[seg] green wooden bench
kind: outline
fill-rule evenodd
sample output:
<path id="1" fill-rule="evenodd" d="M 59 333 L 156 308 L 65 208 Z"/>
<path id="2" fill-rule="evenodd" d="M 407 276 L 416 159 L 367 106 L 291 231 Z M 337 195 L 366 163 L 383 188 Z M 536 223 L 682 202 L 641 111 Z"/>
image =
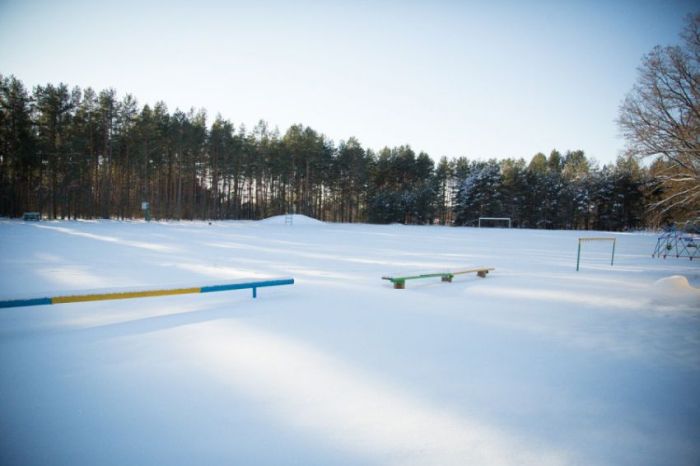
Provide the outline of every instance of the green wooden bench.
<path id="1" fill-rule="evenodd" d="M 440 277 L 442 282 L 452 282 L 452 279 L 457 275 L 472 273 L 476 273 L 479 277 L 484 278 L 491 271 L 496 270 L 493 268 L 479 267 L 470 269 L 463 270 L 421 274 L 406 276 L 398 276 L 394 277 L 390 276 L 383 276 L 382 279 L 391 281 L 393 284 L 395 289 L 404 289 L 406 280 L 436 277 Z"/>

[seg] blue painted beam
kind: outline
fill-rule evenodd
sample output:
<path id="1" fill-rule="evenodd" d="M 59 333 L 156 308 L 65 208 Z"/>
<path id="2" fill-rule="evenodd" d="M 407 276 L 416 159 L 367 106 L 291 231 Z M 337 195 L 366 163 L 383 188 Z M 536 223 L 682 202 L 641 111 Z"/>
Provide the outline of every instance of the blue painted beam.
<path id="1" fill-rule="evenodd" d="M 257 298 L 257 288 L 294 284 L 294 278 L 288 279 L 281 279 L 218 285 L 196 288 L 165 290 L 156 290 L 132 292 L 127 291 L 93 295 L 78 295 L 67 297 L 50 297 L 27 299 L 20 299 L 0 301 L 0 308 L 6 308 L 41 305 L 47 305 L 68 302 L 76 302 L 96 300 L 121 299 L 125 297 L 132 297 L 161 296 L 173 294 L 218 292 L 223 291 L 246 289 L 252 289 L 253 298 Z"/>
<path id="2" fill-rule="evenodd" d="M 43 305 L 48 305 L 52 304 L 51 298 L 34 298 L 32 299 L 22 299 L 12 300 L 0 301 L 0 308 L 7 308 L 28 306 Z"/>
<path id="3" fill-rule="evenodd" d="M 201 293 L 225 291 L 244 289 L 252 289 L 252 294 L 253 298 L 257 298 L 257 288 L 261 287 L 265 287 L 286 285 L 290 285 L 294 284 L 294 278 L 290 279 L 271 280 L 263 281 L 232 284 L 208 286 L 201 288 Z"/>

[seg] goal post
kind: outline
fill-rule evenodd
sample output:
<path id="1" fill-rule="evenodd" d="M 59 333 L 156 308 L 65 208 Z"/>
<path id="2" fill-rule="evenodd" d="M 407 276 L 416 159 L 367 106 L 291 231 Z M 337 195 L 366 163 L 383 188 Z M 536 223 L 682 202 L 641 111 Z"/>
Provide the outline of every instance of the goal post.
<path id="1" fill-rule="evenodd" d="M 507 224 L 507 228 L 511 228 L 511 218 L 507 217 L 479 217 L 478 222 L 478 227 L 481 228 L 482 226 L 482 221 L 506 222 Z"/>
<path id="2" fill-rule="evenodd" d="M 578 239 L 577 262 L 576 267 L 576 271 L 579 271 L 580 260 L 582 243 L 589 242 L 596 242 L 601 241 L 605 242 L 608 241 L 612 242 L 612 249 L 610 265 L 613 266 L 614 260 L 616 242 L 616 238 L 604 237 L 580 237 Z"/>

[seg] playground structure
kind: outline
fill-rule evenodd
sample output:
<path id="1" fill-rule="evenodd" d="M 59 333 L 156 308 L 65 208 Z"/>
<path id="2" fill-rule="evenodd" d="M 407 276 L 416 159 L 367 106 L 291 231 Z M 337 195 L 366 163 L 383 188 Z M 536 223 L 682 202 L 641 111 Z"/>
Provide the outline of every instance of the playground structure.
<path id="1" fill-rule="evenodd" d="M 511 228 L 511 218 L 507 217 L 479 217 L 478 222 L 478 227 L 481 228 L 482 226 L 482 221 L 508 222 L 507 223 L 507 228 Z"/>
<path id="2" fill-rule="evenodd" d="M 578 245 L 577 258 L 576 271 L 579 271 L 582 243 L 588 242 L 607 241 L 612 241 L 612 251 L 610 265 L 613 266 L 614 262 L 615 249 L 616 245 L 616 238 L 604 237 L 582 237 L 578 239 Z"/>
<path id="3" fill-rule="evenodd" d="M 658 237 L 655 249 L 651 257 L 662 257 L 665 259 L 669 254 L 677 258 L 686 257 L 692 261 L 695 258 L 700 258 L 700 235 L 674 229 L 665 232 Z"/>
<path id="4" fill-rule="evenodd" d="M 395 289 L 405 289 L 405 284 L 406 280 L 419 279 L 435 277 L 441 277 L 441 281 L 446 282 L 452 282 L 452 279 L 457 275 L 471 273 L 476 273 L 478 277 L 485 278 L 490 271 L 496 270 L 493 268 L 479 267 L 470 269 L 455 271 L 450 271 L 403 276 L 391 277 L 393 276 L 383 276 L 382 279 L 387 280 L 393 283 Z"/>
<path id="5" fill-rule="evenodd" d="M 209 286 L 185 288 L 177 288 L 154 290 L 122 291 L 115 291 L 104 293 L 91 293 L 68 295 L 52 297 L 44 297 L 25 299 L 19 299 L 0 301 L 0 308 L 5 308 L 56 304 L 95 301 L 139 298 L 212 292 L 227 291 L 245 289 L 252 289 L 252 294 L 253 298 L 257 298 L 257 288 L 286 285 L 290 285 L 294 284 L 294 278 L 283 278 L 273 280 L 246 282 Z"/>

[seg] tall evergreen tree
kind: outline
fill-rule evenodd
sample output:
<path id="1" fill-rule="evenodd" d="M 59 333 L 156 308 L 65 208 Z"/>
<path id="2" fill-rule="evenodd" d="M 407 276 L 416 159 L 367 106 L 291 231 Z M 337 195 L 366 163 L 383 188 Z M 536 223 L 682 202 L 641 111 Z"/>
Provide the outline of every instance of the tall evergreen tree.
<path id="1" fill-rule="evenodd" d="M 37 141 L 33 130 L 32 111 L 32 98 L 21 82 L 13 76 L 6 77 L 0 76 L 0 212 L 8 215 L 17 216 L 25 210 L 42 210 L 38 197 L 38 189 L 41 165 L 41 159 L 37 150 Z"/>
<path id="2" fill-rule="evenodd" d="M 527 215 L 527 198 L 529 189 L 526 166 L 523 159 L 516 160 L 510 159 L 506 159 L 501 162 L 502 184 L 502 188 L 503 193 L 502 198 L 503 207 L 502 216 L 511 218 L 511 224 L 517 227 L 522 226 Z"/>
<path id="3" fill-rule="evenodd" d="M 475 225 L 480 217 L 502 217 L 504 210 L 502 186 L 502 177 L 499 164 L 493 159 L 486 162 L 474 162 L 470 168 L 470 173 L 462 182 L 459 188 L 455 209 L 455 222 L 459 225 Z"/>

